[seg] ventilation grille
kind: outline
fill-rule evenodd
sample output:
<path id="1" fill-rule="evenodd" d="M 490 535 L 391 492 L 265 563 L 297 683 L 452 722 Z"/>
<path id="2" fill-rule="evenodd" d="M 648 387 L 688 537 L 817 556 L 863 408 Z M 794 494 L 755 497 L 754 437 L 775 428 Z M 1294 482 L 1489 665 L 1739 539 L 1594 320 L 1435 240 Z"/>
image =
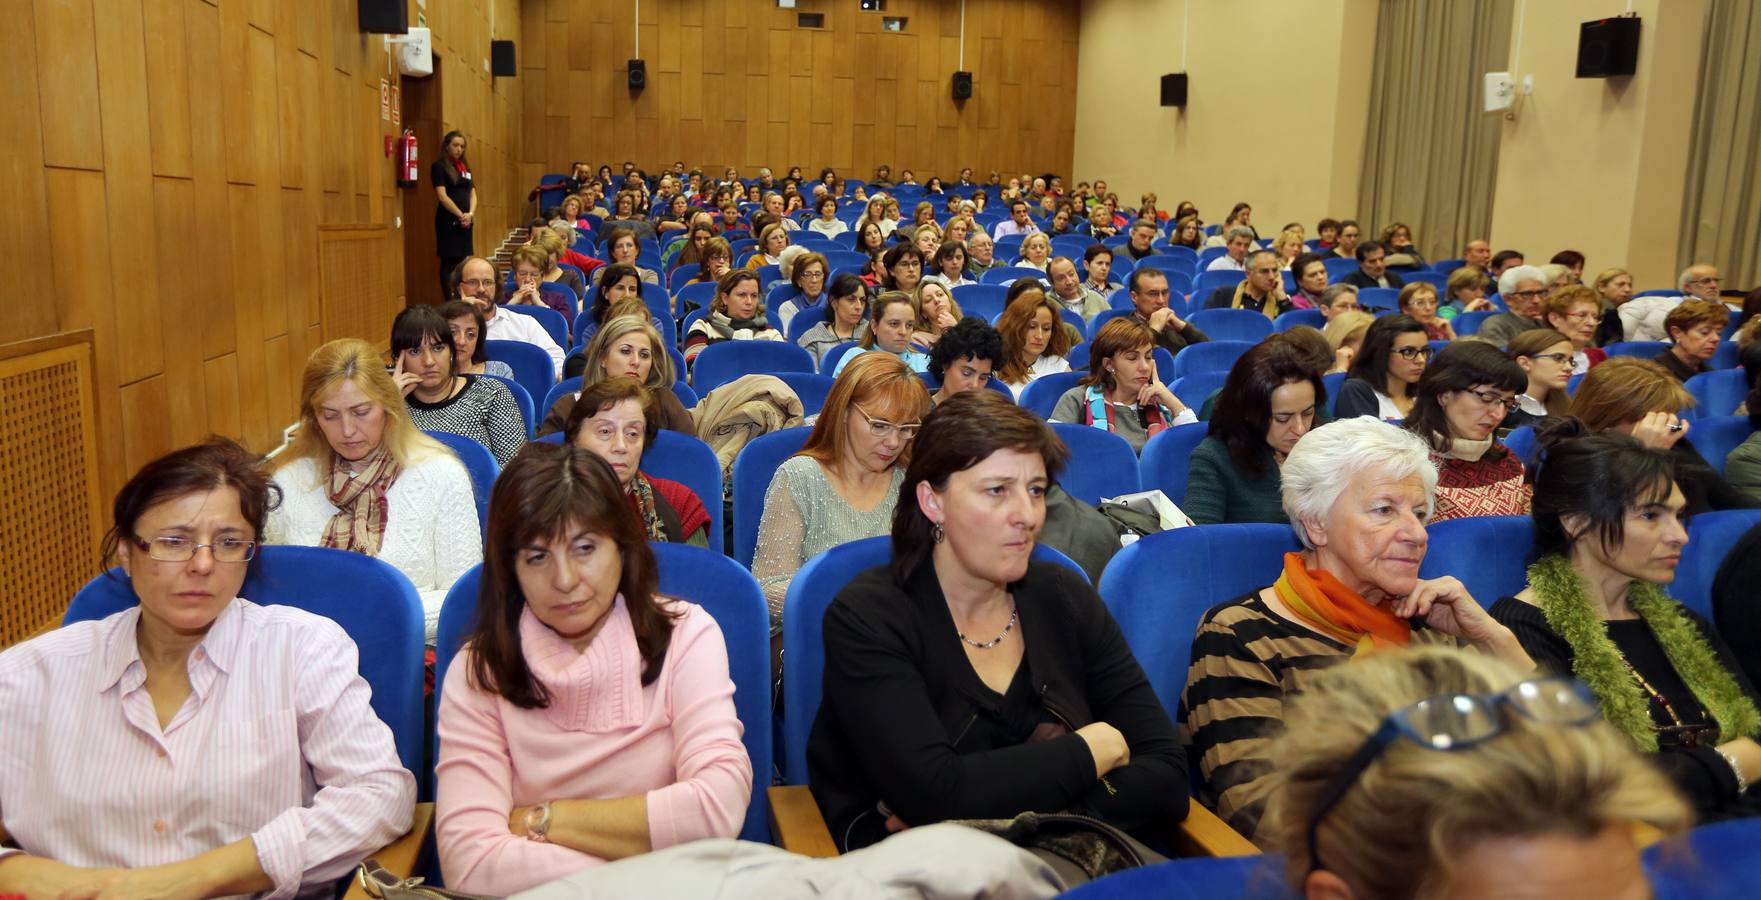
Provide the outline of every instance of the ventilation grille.
<path id="1" fill-rule="evenodd" d="M 404 298 L 400 289 L 402 274 L 401 245 L 394 249 L 389 240 L 390 230 L 384 227 L 335 226 L 319 228 L 321 278 L 322 338 L 324 342 L 349 337 L 362 338 L 381 348 L 388 346 L 391 320 L 404 308 Z"/>
<path id="2" fill-rule="evenodd" d="M 97 572 L 102 502 L 99 496 L 90 344 L 82 343 L 0 360 L 0 545 L 8 549 L 0 558 L 0 582 L 6 585 L 7 597 L 0 605 L 0 648 L 21 641 L 58 624 L 72 596 Z"/>

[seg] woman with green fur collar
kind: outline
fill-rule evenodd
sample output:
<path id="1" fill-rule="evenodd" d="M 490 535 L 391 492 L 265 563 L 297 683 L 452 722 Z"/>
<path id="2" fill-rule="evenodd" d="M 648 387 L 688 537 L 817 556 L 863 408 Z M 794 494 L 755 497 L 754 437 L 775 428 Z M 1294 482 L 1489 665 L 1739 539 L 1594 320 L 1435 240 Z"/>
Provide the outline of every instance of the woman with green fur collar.
<path id="1" fill-rule="evenodd" d="M 1605 718 L 1642 750 L 1656 753 L 1659 765 L 1695 807 L 1702 821 L 1758 814 L 1761 807 L 1747 787 L 1761 778 L 1761 719 L 1753 688 L 1710 623 L 1665 595 L 1662 586 L 1672 581 L 1688 538 L 1681 518 L 1685 504 L 1669 455 L 1616 432 L 1586 436 L 1577 419 L 1562 419 L 1544 429 L 1533 503 L 1536 561 L 1528 568 L 1529 586 L 1516 596 L 1498 600 L 1490 615 L 1510 628 L 1540 668 L 1576 676 L 1595 692 Z"/>

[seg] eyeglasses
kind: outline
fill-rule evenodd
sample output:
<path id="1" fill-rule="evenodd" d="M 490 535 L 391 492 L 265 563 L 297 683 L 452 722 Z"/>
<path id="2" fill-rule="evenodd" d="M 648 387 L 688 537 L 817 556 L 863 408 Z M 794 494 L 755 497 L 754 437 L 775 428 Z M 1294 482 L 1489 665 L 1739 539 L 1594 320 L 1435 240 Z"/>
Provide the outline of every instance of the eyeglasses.
<path id="1" fill-rule="evenodd" d="M 1513 397 L 1506 398 L 1493 391 L 1486 391 L 1469 388 L 1465 392 L 1470 394 L 1486 406 L 1502 406 L 1508 412 L 1516 411 L 1520 403 Z"/>
<path id="2" fill-rule="evenodd" d="M 467 287 L 479 289 L 490 289 L 494 288 L 496 283 L 494 279 L 466 279 L 461 281 L 461 287 Z"/>
<path id="3" fill-rule="evenodd" d="M 854 406 L 858 413 L 867 421 L 871 435 L 877 439 L 888 439 L 896 433 L 904 440 L 911 440 L 916 436 L 921 427 L 921 423 L 901 424 L 874 418 L 859 407 Z"/>
<path id="4" fill-rule="evenodd" d="M 1392 352 L 1409 361 L 1420 359 L 1428 361 L 1434 356 L 1435 350 L 1427 345 L 1422 347 L 1411 347 L 1395 348 Z"/>
<path id="5" fill-rule="evenodd" d="M 1552 353 L 1548 354 L 1536 354 L 1529 358 L 1536 360 L 1547 360 L 1562 365 L 1568 365 L 1572 360 L 1571 355 L 1560 353 Z"/>
<path id="6" fill-rule="evenodd" d="M 1542 289 L 1533 289 L 1535 290 L 1514 291 L 1507 296 L 1531 300 L 1539 298 L 1545 295 L 1546 291 Z"/>
<path id="7" fill-rule="evenodd" d="M 183 562 L 191 560 L 198 549 L 209 548 L 215 562 L 235 563 L 249 561 L 254 557 L 257 541 L 229 538 L 220 539 L 210 544 L 200 544 L 189 538 L 170 536 L 161 536 L 148 541 L 137 537 L 130 539 L 154 560 L 170 562 Z"/>
<path id="8" fill-rule="evenodd" d="M 1604 320 L 1604 316 L 1602 312 L 1598 311 L 1581 311 L 1569 313 L 1564 318 L 1580 322 L 1587 321 L 1599 324 Z"/>
<path id="9" fill-rule="evenodd" d="M 1582 727 L 1596 720 L 1599 714 L 1595 697 L 1583 684 L 1567 678 L 1545 678 L 1521 682 L 1502 692 L 1482 695 L 1462 694 L 1435 696 L 1389 714 L 1330 781 L 1307 825 L 1307 845 L 1312 872 L 1323 867 L 1318 852 L 1318 830 L 1323 820 L 1366 771 L 1398 739 L 1404 736 L 1423 748 L 1443 752 L 1467 751 L 1508 730 L 1510 710 L 1534 722 L 1546 725 Z"/>

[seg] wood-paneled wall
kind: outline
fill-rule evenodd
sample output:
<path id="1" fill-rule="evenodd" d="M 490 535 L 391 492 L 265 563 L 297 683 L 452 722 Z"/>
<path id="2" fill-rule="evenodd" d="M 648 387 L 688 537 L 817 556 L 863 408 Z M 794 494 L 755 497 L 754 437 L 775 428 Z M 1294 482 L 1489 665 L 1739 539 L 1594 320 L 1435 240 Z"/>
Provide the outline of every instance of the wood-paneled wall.
<path id="1" fill-rule="evenodd" d="M 299 371 L 325 331 L 320 300 L 319 227 L 339 225 L 393 226 L 402 209 L 384 141 L 394 126 L 380 117 L 379 83 L 389 73 L 381 38 L 358 32 L 354 0 L 20 0 L 9 5 L 0 74 L 0 171 L 11 196 L 0 208 L 0 242 L 16 260 L 0 326 L 0 345 L 89 328 L 93 333 L 101 482 L 107 499 L 143 461 L 212 432 L 232 436 L 261 451 L 275 446 L 295 416 Z M 481 192 L 478 249 L 492 251 L 524 202 L 509 147 L 520 113 L 515 79 L 491 80 L 485 64 L 491 37 L 512 38 L 518 32 L 519 0 L 410 0 L 411 23 L 426 14 L 442 64 L 445 127 L 466 130 Z M 382 243 L 395 271 L 368 340 L 385 343 L 391 314 L 402 305 L 402 239 L 392 227 Z M 424 148 L 423 180 L 436 148 Z"/>
<path id="2" fill-rule="evenodd" d="M 856 0 L 801 0 L 797 9 L 779 9 L 773 0 L 650 0 L 637 6 L 625 0 L 523 0 L 520 51 L 524 100 L 520 171 L 530 183 L 576 159 L 616 166 L 628 158 L 651 170 L 679 159 L 713 172 L 734 164 L 750 175 L 757 166 L 802 166 L 810 176 L 823 166 L 867 178 L 879 163 L 950 178 L 969 165 L 982 177 L 990 170 L 1069 173 L 1074 139 L 1079 3 L 1075 0 L 969 0 L 964 5 L 964 68 L 974 74 L 974 97 L 958 104 L 951 98 L 951 75 L 961 68 L 962 3 L 957 0 L 889 0 L 884 16 L 908 18 L 904 32 L 884 32 L 881 13 L 861 11 Z M 637 57 L 637 40 L 648 71 L 648 88 L 633 96 L 626 85 L 626 61 Z M 824 14 L 824 29 L 799 29 L 796 16 L 802 12 Z"/>

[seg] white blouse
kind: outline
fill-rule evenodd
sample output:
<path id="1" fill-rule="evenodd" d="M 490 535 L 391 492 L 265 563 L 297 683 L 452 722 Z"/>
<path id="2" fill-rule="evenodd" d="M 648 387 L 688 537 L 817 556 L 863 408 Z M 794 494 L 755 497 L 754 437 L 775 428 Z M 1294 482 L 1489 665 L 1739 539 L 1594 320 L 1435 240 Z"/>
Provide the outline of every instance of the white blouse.
<path id="1" fill-rule="evenodd" d="M 1004 382 L 1005 386 L 1009 387 L 1018 402 L 1026 386 L 1036 379 L 1044 375 L 1072 371 L 1071 366 L 1065 357 L 1046 354 L 1038 358 L 1030 368 L 1026 380 L 1016 384 Z"/>
<path id="2" fill-rule="evenodd" d="M 386 493 L 387 510 L 385 532 L 377 558 L 397 568 L 412 581 L 421 596 L 425 612 L 427 640 L 433 643 L 441 605 L 448 590 L 465 571 L 482 561 L 482 540 L 470 477 L 462 464 L 450 453 L 432 455 L 404 469 Z M 318 463 L 302 458 L 277 471 L 272 478 L 283 492 L 282 504 L 269 515 L 265 530 L 265 543 L 304 546 L 318 546 L 326 525 L 338 510 L 328 499 Z"/>

